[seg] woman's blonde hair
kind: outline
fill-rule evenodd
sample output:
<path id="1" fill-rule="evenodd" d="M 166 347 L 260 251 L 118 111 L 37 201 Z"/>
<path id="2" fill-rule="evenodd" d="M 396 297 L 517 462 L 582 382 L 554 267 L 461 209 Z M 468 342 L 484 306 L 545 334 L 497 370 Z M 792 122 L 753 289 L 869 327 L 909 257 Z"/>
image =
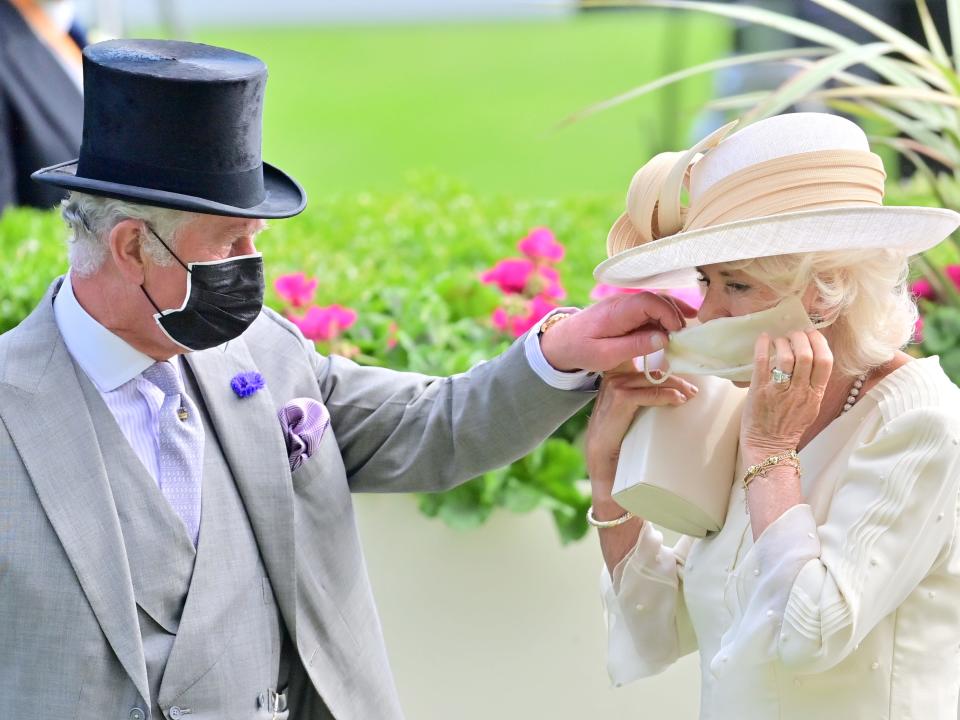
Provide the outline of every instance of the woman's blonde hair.
<path id="1" fill-rule="evenodd" d="M 877 249 L 834 251 L 774 256 L 721 264 L 726 268 L 741 270 L 783 297 L 791 295 L 803 296 L 812 285 L 818 293 L 809 312 L 822 319 L 822 323 L 833 327 L 832 349 L 834 356 L 834 370 L 852 376 L 857 376 L 890 360 L 896 351 L 912 340 L 918 311 L 908 285 L 909 271 L 908 258 L 899 251 Z"/>

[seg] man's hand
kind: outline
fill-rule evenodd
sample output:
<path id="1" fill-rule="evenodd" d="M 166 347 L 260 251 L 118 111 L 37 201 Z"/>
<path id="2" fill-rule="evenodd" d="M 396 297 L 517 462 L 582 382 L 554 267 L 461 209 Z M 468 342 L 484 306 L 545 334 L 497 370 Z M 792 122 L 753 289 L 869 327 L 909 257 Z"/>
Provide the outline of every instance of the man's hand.
<path id="1" fill-rule="evenodd" d="M 546 360 L 555 368 L 562 371 L 588 370 L 594 372 L 608 371 L 635 357 L 649 354 L 665 347 L 667 343 L 667 333 L 679 330 L 686 325 L 685 317 L 694 317 L 697 311 L 682 301 L 647 292 L 609 297 L 555 324 L 540 339 L 542 352 Z"/>

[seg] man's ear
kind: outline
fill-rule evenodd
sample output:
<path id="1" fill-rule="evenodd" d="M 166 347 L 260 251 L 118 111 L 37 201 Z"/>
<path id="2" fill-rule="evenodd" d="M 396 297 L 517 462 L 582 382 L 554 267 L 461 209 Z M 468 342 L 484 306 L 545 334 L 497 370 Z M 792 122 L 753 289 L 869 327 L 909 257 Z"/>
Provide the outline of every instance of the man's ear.
<path id="1" fill-rule="evenodd" d="M 111 231 L 108 238 L 108 244 L 111 256 L 120 274 L 131 284 L 142 285 L 145 277 L 144 256 L 141 245 L 143 233 L 146 232 L 143 221 L 132 219 L 125 219 L 116 224 Z"/>

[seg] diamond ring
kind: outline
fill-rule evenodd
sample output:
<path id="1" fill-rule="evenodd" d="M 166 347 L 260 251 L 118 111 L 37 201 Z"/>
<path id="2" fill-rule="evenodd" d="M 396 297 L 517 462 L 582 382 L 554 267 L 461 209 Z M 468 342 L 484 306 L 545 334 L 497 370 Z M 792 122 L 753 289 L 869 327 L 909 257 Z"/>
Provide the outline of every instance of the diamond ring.
<path id="1" fill-rule="evenodd" d="M 771 373 L 773 383 L 778 384 L 789 383 L 792 377 L 791 373 L 785 372 L 776 367 L 774 367 Z"/>

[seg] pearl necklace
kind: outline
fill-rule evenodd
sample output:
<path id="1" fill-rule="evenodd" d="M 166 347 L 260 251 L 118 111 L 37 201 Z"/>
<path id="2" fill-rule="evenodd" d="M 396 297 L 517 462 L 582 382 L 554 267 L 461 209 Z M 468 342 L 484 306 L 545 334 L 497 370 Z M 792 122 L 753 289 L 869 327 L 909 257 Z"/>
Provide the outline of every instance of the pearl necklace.
<path id="1" fill-rule="evenodd" d="M 851 409 L 856 402 L 863 386 L 866 380 L 867 374 L 865 373 L 859 376 L 854 383 L 845 404 L 842 409 L 841 414 L 845 413 Z"/>

